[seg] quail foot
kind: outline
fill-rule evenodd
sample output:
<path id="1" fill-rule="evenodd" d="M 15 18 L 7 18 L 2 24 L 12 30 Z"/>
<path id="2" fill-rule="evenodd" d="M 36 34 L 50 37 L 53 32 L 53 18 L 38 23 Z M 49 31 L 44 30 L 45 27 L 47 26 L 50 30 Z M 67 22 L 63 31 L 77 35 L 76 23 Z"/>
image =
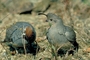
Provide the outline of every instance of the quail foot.
<path id="1" fill-rule="evenodd" d="M 27 22 L 18 22 L 8 28 L 7 28 L 7 30 L 6 30 L 6 37 L 5 39 L 4 42 L 7 42 L 7 45 L 9 45 L 14 50 L 14 49 L 17 50 L 19 47 L 23 47 L 24 48 L 24 50 L 27 50 L 25 49 L 29 45 L 32 44 L 35 41 L 36 38 L 36 33 L 34 27 L 31 24 Z M 26 51 L 25 52 L 26 52 Z"/>
<path id="2" fill-rule="evenodd" d="M 63 19 L 59 18 L 60 17 L 52 13 L 45 14 L 43 13 L 38 14 L 41 15 L 45 15 L 47 18 L 46 22 L 47 21 L 48 21 L 50 25 L 50 27 L 47 32 L 46 37 L 47 35 L 47 40 L 48 40 L 52 47 L 52 50 L 55 54 L 55 60 L 57 60 L 56 55 L 57 57 L 57 53 L 56 52 L 59 47 L 63 47 L 65 43 L 66 44 L 68 42 L 72 44 L 74 46 L 74 50 L 78 51 L 78 43 L 76 41 L 76 35 L 73 29 L 69 27 L 64 25 L 62 20 Z"/>

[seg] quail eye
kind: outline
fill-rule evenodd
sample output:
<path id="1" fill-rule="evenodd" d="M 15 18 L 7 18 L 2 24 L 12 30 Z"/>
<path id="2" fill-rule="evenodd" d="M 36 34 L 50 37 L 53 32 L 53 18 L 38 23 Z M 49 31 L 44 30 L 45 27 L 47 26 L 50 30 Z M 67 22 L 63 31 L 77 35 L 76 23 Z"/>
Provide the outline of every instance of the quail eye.
<path id="1" fill-rule="evenodd" d="M 52 21 L 52 19 L 49 20 Z"/>

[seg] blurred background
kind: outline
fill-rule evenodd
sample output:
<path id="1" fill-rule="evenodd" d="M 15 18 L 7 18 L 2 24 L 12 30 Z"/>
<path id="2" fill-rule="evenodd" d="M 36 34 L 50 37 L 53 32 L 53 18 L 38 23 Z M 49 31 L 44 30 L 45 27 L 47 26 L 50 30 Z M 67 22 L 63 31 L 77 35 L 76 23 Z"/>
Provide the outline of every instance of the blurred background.
<path id="1" fill-rule="evenodd" d="M 79 43 L 79 50 L 77 54 L 73 56 L 72 55 L 63 57 L 58 56 L 59 59 L 64 60 L 89 60 L 90 58 L 90 0 L 0 0 L 0 41 L 3 41 L 5 37 L 6 33 L 6 29 L 13 24 L 17 22 L 23 21 L 24 22 L 28 22 L 32 24 L 36 30 L 37 34 L 36 42 L 37 40 L 39 47 L 40 45 L 40 51 L 37 53 L 35 59 L 34 56 L 31 54 L 25 54 L 27 55 L 21 54 L 15 55 L 13 56 L 10 54 L 9 47 L 4 44 L 0 44 L 0 60 L 22 60 L 20 59 L 25 60 L 42 60 L 49 59 L 47 60 L 52 60 L 55 59 L 51 57 L 52 55 L 50 46 L 47 40 L 46 39 L 46 32 L 49 26 L 49 25 L 46 21 L 45 23 L 46 17 L 42 15 L 38 15 L 39 12 L 42 12 L 46 14 L 49 13 L 53 13 L 59 16 L 60 16 L 60 17 L 64 22 L 64 24 L 74 29 L 76 33 L 77 42 Z"/>

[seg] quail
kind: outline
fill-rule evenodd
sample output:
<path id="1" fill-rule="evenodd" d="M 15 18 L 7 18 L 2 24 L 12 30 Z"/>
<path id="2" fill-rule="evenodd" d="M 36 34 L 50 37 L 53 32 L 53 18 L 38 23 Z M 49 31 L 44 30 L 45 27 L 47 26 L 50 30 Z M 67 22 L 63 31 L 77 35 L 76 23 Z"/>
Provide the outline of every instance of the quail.
<path id="1" fill-rule="evenodd" d="M 69 27 L 64 25 L 62 19 L 58 16 L 52 13 L 45 14 L 43 13 L 38 14 L 41 15 L 45 15 L 47 18 L 46 22 L 47 21 L 48 21 L 50 25 L 50 27 L 47 32 L 46 37 L 47 35 L 47 39 L 52 46 L 53 50 L 55 50 L 53 47 L 53 46 L 57 48 L 56 49 L 62 45 L 62 46 L 68 42 L 72 44 L 74 46 L 74 50 L 78 51 L 78 47 L 79 45 L 76 41 L 76 35 L 73 29 Z"/>
<path id="2" fill-rule="evenodd" d="M 7 28 L 6 32 L 6 36 L 4 42 L 9 42 L 8 45 L 14 49 L 17 50 L 17 48 L 21 47 L 25 47 L 28 46 L 34 42 L 36 38 L 36 32 L 34 28 L 30 23 L 26 22 L 16 22 L 16 23 L 8 28 Z"/>

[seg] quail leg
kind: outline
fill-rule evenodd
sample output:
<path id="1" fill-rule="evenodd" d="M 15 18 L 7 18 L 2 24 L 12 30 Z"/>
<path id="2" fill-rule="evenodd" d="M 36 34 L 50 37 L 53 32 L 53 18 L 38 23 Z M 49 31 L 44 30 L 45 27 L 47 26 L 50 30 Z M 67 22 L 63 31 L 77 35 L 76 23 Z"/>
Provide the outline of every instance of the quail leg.
<path id="1" fill-rule="evenodd" d="M 15 48 L 11 46 L 10 45 L 10 49 L 11 53 L 10 51 L 11 55 L 14 55 L 18 53 L 16 48 Z"/>
<path id="2" fill-rule="evenodd" d="M 59 60 L 57 58 L 57 48 L 52 44 L 50 44 L 51 46 L 52 53 L 52 57 L 55 56 L 55 60 Z"/>

